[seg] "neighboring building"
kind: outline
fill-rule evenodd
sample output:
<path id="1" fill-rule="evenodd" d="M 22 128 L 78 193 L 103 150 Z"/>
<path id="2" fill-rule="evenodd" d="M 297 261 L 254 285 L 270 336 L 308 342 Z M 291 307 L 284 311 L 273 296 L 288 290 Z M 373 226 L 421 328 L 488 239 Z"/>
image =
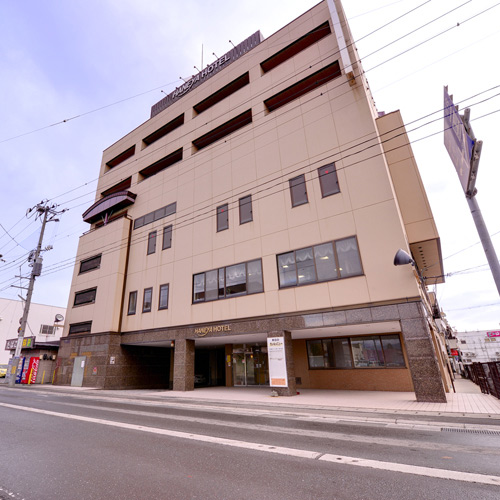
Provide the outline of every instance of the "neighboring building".
<path id="1" fill-rule="evenodd" d="M 482 331 L 460 332 L 455 333 L 457 340 L 457 346 L 460 352 L 461 360 L 465 366 L 474 363 L 483 363 L 500 361 L 500 330 L 484 330 Z"/>
<path id="2" fill-rule="evenodd" d="M 298 388 L 400 391 L 415 391 L 418 401 L 445 401 L 450 381 L 438 333 L 429 297 L 422 283 L 441 283 L 443 272 L 439 237 L 400 113 L 378 113 L 371 97 L 339 2 L 323 1 L 264 41 L 258 31 L 151 108 L 151 118 L 107 149 L 103 156 L 95 203 L 82 215 L 91 228 L 80 240 L 58 363 L 57 383 L 109 388 L 156 387 L 190 390 L 199 385 L 269 385 L 268 338 L 278 338 L 285 345 L 287 386 L 278 392 L 293 396 Z M 412 254 L 417 268 L 393 266 L 393 258 L 399 247 Z"/>
<path id="3" fill-rule="evenodd" d="M 64 317 L 67 309 L 61 307 L 31 303 L 21 354 L 22 359 L 20 364 L 28 368 L 31 358 L 41 359 L 39 377 L 33 379 L 32 383 L 46 383 L 51 382 L 58 350 L 59 340 L 62 334 L 62 324 L 54 319 L 58 314 Z M 2 347 L 0 351 L 0 364 L 8 364 L 9 360 L 14 353 L 16 348 L 20 323 L 24 309 L 24 302 L 15 300 L 0 298 L 0 341 Z"/>

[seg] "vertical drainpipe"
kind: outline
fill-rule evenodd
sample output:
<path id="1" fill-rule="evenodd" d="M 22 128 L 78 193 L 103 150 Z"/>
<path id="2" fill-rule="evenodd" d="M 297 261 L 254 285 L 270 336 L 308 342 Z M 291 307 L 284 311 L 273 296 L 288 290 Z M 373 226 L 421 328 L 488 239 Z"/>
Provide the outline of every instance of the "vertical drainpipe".
<path id="1" fill-rule="evenodd" d="M 130 222 L 129 226 L 129 230 L 127 244 L 126 259 L 125 264 L 124 275 L 124 279 L 122 287 L 122 294 L 120 311 L 118 327 L 118 333 L 121 334 L 123 317 L 125 302 L 125 294 L 127 279 L 129 260 L 131 240 L 132 228 L 132 220 L 127 215 L 126 219 Z"/>

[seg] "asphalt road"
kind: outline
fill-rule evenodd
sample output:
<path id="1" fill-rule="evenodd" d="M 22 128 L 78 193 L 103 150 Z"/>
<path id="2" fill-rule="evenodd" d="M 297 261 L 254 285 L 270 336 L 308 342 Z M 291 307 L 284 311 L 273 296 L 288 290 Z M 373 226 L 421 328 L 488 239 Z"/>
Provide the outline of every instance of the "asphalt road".
<path id="1" fill-rule="evenodd" d="M 162 499 L 242 500 L 343 499 L 445 500 L 461 498 L 483 500 L 500 499 L 500 422 L 447 418 L 399 416 L 396 423 L 394 416 L 307 409 L 275 408 L 270 405 L 216 403 L 135 397 L 117 392 L 115 396 L 83 393 L 73 394 L 7 388 L 0 385 L 0 447 L 2 458 L 0 469 L 0 498 L 13 500 Z"/>

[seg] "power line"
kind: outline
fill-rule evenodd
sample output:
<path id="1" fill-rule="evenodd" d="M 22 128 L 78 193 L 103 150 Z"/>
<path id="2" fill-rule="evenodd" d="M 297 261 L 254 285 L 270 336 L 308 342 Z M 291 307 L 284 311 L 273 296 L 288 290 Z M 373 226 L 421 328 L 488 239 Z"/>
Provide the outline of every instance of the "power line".
<path id="1" fill-rule="evenodd" d="M 365 142 L 350 147 L 345 150 L 326 157 L 324 157 L 320 159 L 315 162 L 309 164 L 309 165 L 313 165 L 324 161 L 328 159 L 332 159 L 331 157 L 337 155 L 335 154 L 341 155 L 346 151 L 353 148 L 370 141 L 363 141 Z M 202 215 L 206 215 L 208 214 L 211 218 L 213 208 L 210 208 L 210 206 L 206 206 L 208 207 L 203 207 L 197 210 L 197 212 L 202 212 L 200 211 L 209 209 L 208 210 L 199 214 L 200 216 Z M 175 223 L 177 227 L 183 227 L 187 224 L 186 223 L 197 218 L 197 216 L 192 216 L 191 218 L 180 222 Z M 339 161 L 341 160 L 345 160 L 347 157 L 352 156 L 355 154 L 358 154 L 374 146 L 372 145 L 371 145 L 350 155 L 345 155 L 341 157 Z M 491 90 L 493 89 L 488 89 L 488 90 L 478 93 L 466 99 L 467 100 L 482 94 Z M 269 182 L 273 182 L 280 179 L 280 178 L 285 176 L 285 174 L 283 174 L 283 175 L 271 180 L 272 181 L 267 181 L 265 184 Z M 414 130 L 415 130 L 422 127 L 427 125 L 433 122 L 429 122 L 413 129 Z M 348 167 L 353 165 L 347 165 L 343 167 L 337 167 L 338 171 Z M 426 115 L 426 117 L 436 113 L 437 112 L 442 111 L 441 109 L 439 110 L 434 112 L 428 115 Z M 277 186 L 281 184 L 280 180 L 278 183 L 270 187 L 272 188 Z M 379 153 L 376 155 L 369 158 L 373 158 L 384 153 Z M 427 136 L 427 137 L 421 138 L 414 142 L 430 137 L 430 136 Z M 414 123 L 420 121 L 422 120 L 420 119 L 419 119 L 410 123 Z M 296 170 L 300 170 L 304 168 L 303 166 L 298 166 L 300 167 Z M 293 172 L 288 172 L 286 175 L 288 176 L 295 171 L 291 171 Z M 232 198 L 233 198 L 238 195 L 233 195 Z M 485 99 L 488 100 L 494 97 L 489 97 L 491 98 Z M 231 202 L 236 205 L 236 200 L 235 202 Z M 241 194 L 248 190 L 246 190 L 239 194 Z M 255 186 L 253 187 L 259 187 L 259 185 Z M 479 102 L 484 102 L 485 100 L 481 101 Z M 391 137 L 391 141 L 393 138 L 395 137 Z M 313 170 L 309 170 L 310 173 Z M 432 135 L 437 135 L 435 134 L 431 134 L 432 137 Z M 268 190 L 269 189 L 265 189 L 264 191 Z M 392 132 L 394 131 L 390 131 L 388 133 Z M 393 129 L 396 130 L 398 129 Z M 262 183 L 261 186 L 263 185 Z M 226 200 L 221 200 L 224 201 Z"/>

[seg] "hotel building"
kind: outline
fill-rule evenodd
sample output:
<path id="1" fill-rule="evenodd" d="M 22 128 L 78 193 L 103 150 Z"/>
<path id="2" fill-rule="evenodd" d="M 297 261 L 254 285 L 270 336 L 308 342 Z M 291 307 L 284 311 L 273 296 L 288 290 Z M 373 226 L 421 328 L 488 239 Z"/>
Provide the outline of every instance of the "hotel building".
<path id="1" fill-rule="evenodd" d="M 59 356 L 56 383 L 110 388 L 161 388 L 185 391 L 201 386 L 282 385 L 276 390 L 283 395 L 294 395 L 299 389 L 414 391 L 418 401 L 445 401 L 450 386 L 446 353 L 436 332 L 431 303 L 424 284 L 442 283 L 443 270 L 439 236 L 400 113 L 377 113 L 339 0 L 325 0 L 265 40 L 258 31 L 152 107 L 151 118 L 104 151 L 94 204 L 82 214 L 90 229 L 80 239 Z M 269 337 L 284 345 L 284 383 L 274 384 L 270 377 Z M 415 266 L 394 266 L 394 255 L 400 247 L 412 256 Z"/>

